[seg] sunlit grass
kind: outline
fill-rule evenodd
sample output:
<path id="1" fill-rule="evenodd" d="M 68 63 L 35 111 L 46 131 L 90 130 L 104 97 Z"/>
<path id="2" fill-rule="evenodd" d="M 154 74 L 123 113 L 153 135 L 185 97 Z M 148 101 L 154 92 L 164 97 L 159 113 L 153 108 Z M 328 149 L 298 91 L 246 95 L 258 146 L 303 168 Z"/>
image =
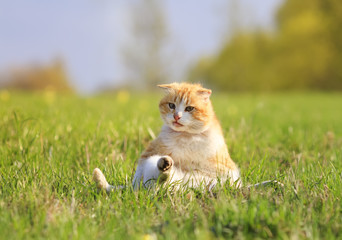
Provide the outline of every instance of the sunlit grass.
<path id="1" fill-rule="evenodd" d="M 130 189 L 115 192 L 108 196 L 97 192 L 91 180 L 91 172 L 96 166 L 102 170 L 111 184 L 125 185 L 131 182 L 136 162 L 140 154 L 162 125 L 158 111 L 158 95 L 144 95 L 136 96 L 127 92 L 111 96 L 84 98 L 73 96 L 1 92 L 0 109 L 0 230 L 2 239 L 38 238 L 59 239 L 79 238 L 84 239 L 104 238 L 121 239 L 164 239 L 257 238 L 338 238 L 342 229 L 341 209 L 342 161 L 342 96 L 338 94 L 318 94 L 238 95 L 214 95 L 213 101 L 216 112 L 222 124 L 226 140 L 232 157 L 239 165 L 245 185 L 276 178 L 284 184 L 283 188 L 272 187 L 248 190 L 238 190 L 227 187 L 217 188 L 213 195 L 190 189 L 181 193 L 172 193 L 163 189 L 157 192 L 145 190 L 135 192 Z"/>

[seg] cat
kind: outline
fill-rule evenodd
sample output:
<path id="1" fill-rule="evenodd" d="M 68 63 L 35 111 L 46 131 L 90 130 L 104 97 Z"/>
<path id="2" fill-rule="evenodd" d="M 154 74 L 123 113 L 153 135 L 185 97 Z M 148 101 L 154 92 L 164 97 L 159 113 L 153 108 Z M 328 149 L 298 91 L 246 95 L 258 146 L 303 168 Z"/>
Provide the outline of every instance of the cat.
<path id="1" fill-rule="evenodd" d="M 159 136 L 154 140 L 150 144 L 140 157 L 133 180 L 133 187 L 136 191 L 141 186 L 150 187 L 156 184 L 156 182 L 171 184 L 178 183 L 194 188 L 203 187 L 211 189 L 217 184 L 219 178 L 222 183 L 228 181 L 231 186 L 241 187 L 240 175 L 238 167 L 230 157 L 224 138 L 220 124 L 214 112 L 210 98 L 212 91 L 203 87 L 199 84 L 181 83 L 172 83 L 157 86 L 165 91 L 165 96 L 160 100 L 159 107 L 161 117 L 164 123 Z M 104 175 L 98 168 L 94 168 L 93 178 L 99 189 L 104 189 L 109 192 L 116 187 L 108 184 Z"/>

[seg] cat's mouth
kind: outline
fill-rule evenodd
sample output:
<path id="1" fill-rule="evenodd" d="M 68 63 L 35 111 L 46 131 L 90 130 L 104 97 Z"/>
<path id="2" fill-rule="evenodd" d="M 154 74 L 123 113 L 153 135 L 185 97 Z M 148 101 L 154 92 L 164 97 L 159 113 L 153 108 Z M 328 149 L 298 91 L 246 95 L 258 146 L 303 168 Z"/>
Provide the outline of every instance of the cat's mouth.
<path id="1" fill-rule="evenodd" d="M 175 121 L 171 124 L 174 124 L 172 125 L 176 127 L 180 127 L 185 126 L 176 121 Z"/>

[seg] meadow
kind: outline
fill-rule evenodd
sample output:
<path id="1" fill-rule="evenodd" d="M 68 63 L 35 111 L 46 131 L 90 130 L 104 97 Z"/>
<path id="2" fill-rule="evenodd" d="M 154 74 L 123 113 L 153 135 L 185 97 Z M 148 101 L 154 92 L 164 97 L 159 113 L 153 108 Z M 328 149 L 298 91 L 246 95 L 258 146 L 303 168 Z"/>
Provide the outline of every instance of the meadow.
<path id="1" fill-rule="evenodd" d="M 82 97 L 71 95 L 60 95 L 52 92 L 38 93 L 8 92 L 2 91 L 0 98 L 0 239 L 224 239 L 228 238 L 247 239 L 269 238 L 286 239 L 342 239 L 342 94 L 336 93 L 225 94 L 214 94 L 212 99 L 216 113 L 221 122 L 231 156 L 240 168 L 244 185 L 252 184 L 271 179 L 276 179 L 285 185 L 246 189 L 235 189 L 228 186 L 217 187 L 212 194 L 194 189 L 189 189 L 184 192 L 171 192 L 163 188 L 157 191 L 147 189 L 136 192 L 129 188 L 113 192 L 109 195 L 97 192 L 91 176 L 94 168 L 99 167 L 112 185 L 129 185 L 139 156 L 148 143 L 158 134 L 162 124 L 158 109 L 160 94 L 131 94 L 127 92 L 89 97 Z"/>

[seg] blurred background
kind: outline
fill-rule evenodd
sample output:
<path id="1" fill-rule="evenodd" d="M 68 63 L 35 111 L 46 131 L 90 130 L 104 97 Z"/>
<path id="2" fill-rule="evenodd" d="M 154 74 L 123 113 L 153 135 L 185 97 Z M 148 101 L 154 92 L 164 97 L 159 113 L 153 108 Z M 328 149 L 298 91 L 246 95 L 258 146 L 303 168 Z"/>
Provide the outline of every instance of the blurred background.
<path id="1" fill-rule="evenodd" d="M 58 92 L 70 92 L 82 94 L 90 94 L 119 89 L 155 89 L 155 84 L 178 81 L 200 82 L 211 88 L 224 91 L 263 91 L 313 90 L 336 91 L 342 90 L 342 0 L 210 0 L 191 0 L 182 2 L 169 0 L 73 0 L 46 1 L 40 0 L 0 0 L 0 87 L 5 91 L 13 89 L 30 90 L 46 90 Z"/>

